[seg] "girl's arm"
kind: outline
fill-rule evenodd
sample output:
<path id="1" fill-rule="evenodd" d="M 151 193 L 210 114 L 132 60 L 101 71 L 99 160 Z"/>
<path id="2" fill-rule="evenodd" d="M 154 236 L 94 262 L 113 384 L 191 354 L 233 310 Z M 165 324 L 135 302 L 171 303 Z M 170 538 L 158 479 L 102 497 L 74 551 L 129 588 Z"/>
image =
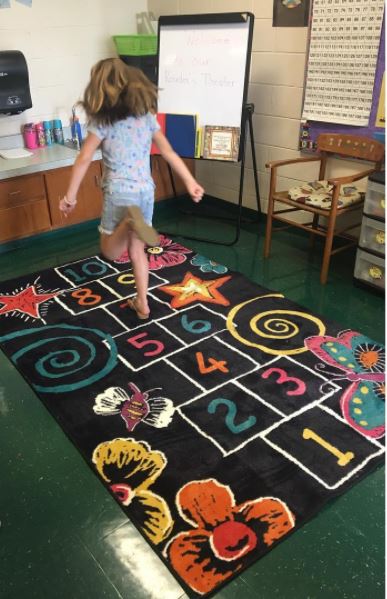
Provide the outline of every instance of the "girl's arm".
<path id="1" fill-rule="evenodd" d="M 76 204 L 76 198 L 80 185 L 93 158 L 95 152 L 98 148 L 101 142 L 101 141 L 94 133 L 88 133 L 88 134 L 76 159 L 72 169 L 70 180 L 65 196 L 60 200 L 60 210 L 67 216 L 74 208 Z"/>
<path id="2" fill-rule="evenodd" d="M 162 156 L 183 181 L 193 201 L 198 202 L 201 200 L 204 193 L 204 189 L 198 183 L 192 175 L 186 165 L 174 150 L 162 132 L 159 130 L 153 134 L 153 140 L 159 149 Z"/>

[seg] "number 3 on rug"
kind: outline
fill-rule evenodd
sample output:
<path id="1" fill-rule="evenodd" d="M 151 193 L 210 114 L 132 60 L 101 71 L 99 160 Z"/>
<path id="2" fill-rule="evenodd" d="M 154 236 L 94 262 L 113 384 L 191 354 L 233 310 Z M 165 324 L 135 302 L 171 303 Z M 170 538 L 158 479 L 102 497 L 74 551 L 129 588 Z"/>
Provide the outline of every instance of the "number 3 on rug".
<path id="1" fill-rule="evenodd" d="M 278 374 L 278 377 L 275 381 L 275 383 L 280 385 L 286 383 L 292 383 L 296 385 L 296 389 L 286 391 L 286 395 L 290 396 L 293 395 L 303 395 L 306 390 L 306 386 L 304 382 L 300 379 L 296 377 L 289 377 L 284 369 L 280 368 L 271 368 L 264 371 L 261 376 L 263 379 L 267 379 L 274 374 Z"/>

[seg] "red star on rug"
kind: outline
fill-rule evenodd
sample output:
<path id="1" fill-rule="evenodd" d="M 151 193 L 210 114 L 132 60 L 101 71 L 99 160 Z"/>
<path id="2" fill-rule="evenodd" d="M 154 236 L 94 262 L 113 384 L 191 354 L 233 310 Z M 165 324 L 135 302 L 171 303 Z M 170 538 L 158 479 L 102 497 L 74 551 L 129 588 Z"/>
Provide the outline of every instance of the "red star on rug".
<path id="1" fill-rule="evenodd" d="M 217 289 L 232 277 L 227 276 L 212 280 L 203 280 L 195 276 L 187 271 L 182 282 L 163 286 L 160 289 L 173 297 L 171 304 L 172 308 L 180 308 L 196 301 L 200 301 L 209 303 L 213 303 L 226 306 L 231 304 Z"/>
<path id="2" fill-rule="evenodd" d="M 0 309 L 0 314 L 4 314 L 15 311 L 25 314 L 34 318 L 40 318 L 39 309 L 39 305 L 51 299 L 57 295 L 57 293 L 37 293 L 34 284 L 17 293 L 10 295 L 0 295 L 0 304 L 4 304 Z"/>

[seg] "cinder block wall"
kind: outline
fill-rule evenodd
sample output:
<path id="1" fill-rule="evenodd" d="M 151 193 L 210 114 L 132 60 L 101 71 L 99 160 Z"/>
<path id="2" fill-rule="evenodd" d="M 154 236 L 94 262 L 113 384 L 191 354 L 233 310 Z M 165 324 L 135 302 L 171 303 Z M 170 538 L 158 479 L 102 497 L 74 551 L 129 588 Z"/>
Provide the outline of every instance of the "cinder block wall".
<path id="1" fill-rule="evenodd" d="M 256 105 L 253 120 L 255 147 L 258 165 L 260 193 L 264 211 L 266 211 L 269 186 L 269 173 L 264 164 L 269 160 L 290 159 L 299 156 L 298 140 L 302 106 L 303 87 L 307 45 L 307 28 L 272 27 L 273 0 L 148 0 L 148 9 L 154 12 L 157 18 L 161 15 L 248 11 L 255 15 L 253 45 L 248 100 Z M 196 161 L 197 177 L 206 189 L 207 193 L 234 203 L 238 200 L 237 194 L 239 183 L 240 166 L 236 165 L 203 161 Z M 317 179 L 318 171 L 317 165 L 303 165 L 297 169 L 287 166 L 280 172 L 279 185 L 283 190 L 302 181 Z M 243 202 L 244 206 L 255 208 L 254 181 L 250 148 L 247 150 L 247 166 Z M 328 175 L 351 173 L 357 167 L 351 162 L 337 161 Z"/>
<path id="2" fill-rule="evenodd" d="M 88 80 L 91 66 L 100 59 L 116 55 L 112 35 L 136 33 L 136 13 L 147 9 L 147 0 L 83 0 L 33 0 L 31 9 L 12 0 L 10 8 L 0 10 L 0 50 L 19 50 L 23 52 L 28 64 L 33 107 L 19 116 L 0 116 L 0 136 L 19 134 L 23 123 L 31 121 L 35 122 L 46 119 L 61 118 L 66 126 L 71 113 L 71 107 L 81 96 Z"/>

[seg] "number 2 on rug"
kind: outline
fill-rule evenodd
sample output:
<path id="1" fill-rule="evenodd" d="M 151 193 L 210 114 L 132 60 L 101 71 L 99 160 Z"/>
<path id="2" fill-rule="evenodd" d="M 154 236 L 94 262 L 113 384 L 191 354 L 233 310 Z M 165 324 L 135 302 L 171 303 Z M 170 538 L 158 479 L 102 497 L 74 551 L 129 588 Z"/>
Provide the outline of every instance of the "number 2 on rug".
<path id="1" fill-rule="evenodd" d="M 237 408 L 234 402 L 227 399 L 219 398 L 211 401 L 208 407 L 208 412 L 214 415 L 219 405 L 225 405 L 227 408 L 227 414 L 225 418 L 225 423 L 227 427 L 233 434 L 237 434 L 242 432 L 252 427 L 256 422 L 256 416 L 249 416 L 245 421 L 240 423 L 241 424 L 236 425 L 234 421 L 237 413 Z"/>

